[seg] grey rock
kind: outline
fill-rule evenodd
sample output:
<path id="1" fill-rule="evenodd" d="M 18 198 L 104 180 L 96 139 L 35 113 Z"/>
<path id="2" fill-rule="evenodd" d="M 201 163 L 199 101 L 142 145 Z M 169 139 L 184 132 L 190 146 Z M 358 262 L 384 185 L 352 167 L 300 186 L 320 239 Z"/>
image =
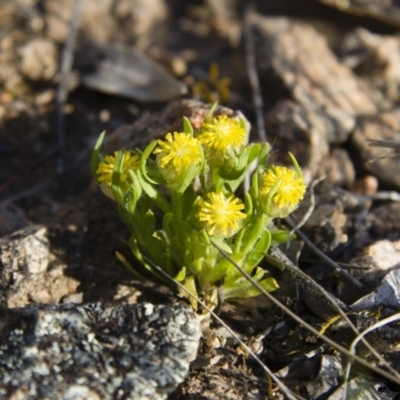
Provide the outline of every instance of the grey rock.
<path id="1" fill-rule="evenodd" d="M 384 185 L 399 190 L 400 186 L 400 174 L 396 173 L 398 170 L 398 158 L 396 156 L 400 151 L 396 148 L 384 148 L 371 145 L 368 140 L 373 140 L 399 142 L 400 138 L 400 108 L 395 108 L 390 111 L 368 116 L 363 116 L 359 118 L 357 127 L 350 137 L 351 146 L 356 149 L 359 166 L 378 178 L 379 182 Z"/>
<path id="2" fill-rule="evenodd" d="M 21 307 L 34 303 L 58 303 L 63 300 L 68 302 L 68 296 L 75 294 L 80 282 L 65 273 L 66 265 L 55 258 L 54 254 L 50 254 L 47 228 L 41 225 L 30 225 L 0 239 L 0 305 L 8 308 Z"/>
<path id="3" fill-rule="evenodd" d="M 47 237 L 47 229 L 41 225 L 30 225 L 11 234 L 0 239 L 0 305 L 5 305 L 16 292 L 28 292 L 30 287 L 32 287 L 32 281 L 41 276 L 46 271 L 49 260 L 49 243 Z"/>
<path id="4" fill-rule="evenodd" d="M 5 310 L 0 320 L 0 328 L 2 339 L 0 345 L 0 398 L 47 399 L 165 399 L 187 375 L 190 361 L 195 360 L 200 336 L 200 326 L 195 313 L 187 305 L 164 306 L 147 303 L 114 307 L 98 303 L 77 306 L 73 304 L 53 305 L 38 305 L 25 308 Z"/>
<path id="5" fill-rule="evenodd" d="M 357 115 L 375 113 L 377 109 L 362 86 L 360 82 L 350 69 L 341 64 L 329 46 L 324 36 L 309 24 L 285 17 L 267 17 L 254 13 L 251 20 L 257 41 L 256 52 L 258 59 L 258 68 L 261 77 L 267 81 L 269 97 L 273 96 L 272 92 L 276 92 L 276 96 L 290 98 L 308 109 L 308 121 L 312 117 L 324 130 L 324 134 L 332 144 L 339 144 L 344 143 L 355 126 Z"/>
<path id="6" fill-rule="evenodd" d="M 301 166 L 309 171 L 313 177 L 317 176 L 321 171 L 321 165 L 327 158 L 329 154 L 329 144 L 328 131 L 333 128 L 329 126 L 329 122 L 325 116 L 321 113 L 289 100 L 283 100 L 277 104 L 266 114 L 266 126 L 269 137 L 274 139 L 273 144 L 274 149 L 280 150 L 274 157 L 277 157 L 280 163 L 292 164 L 287 154 L 288 151 L 292 152 Z"/>
<path id="7" fill-rule="evenodd" d="M 159 101 L 166 101 L 180 96 L 187 93 L 187 89 L 186 85 L 176 79 L 166 70 L 160 65 L 154 62 L 138 49 L 120 45 L 109 45 L 93 50 L 97 55 L 92 62 L 95 64 L 90 72 L 82 75 L 82 84 L 86 87 L 106 93 L 125 97 L 144 102 Z"/>

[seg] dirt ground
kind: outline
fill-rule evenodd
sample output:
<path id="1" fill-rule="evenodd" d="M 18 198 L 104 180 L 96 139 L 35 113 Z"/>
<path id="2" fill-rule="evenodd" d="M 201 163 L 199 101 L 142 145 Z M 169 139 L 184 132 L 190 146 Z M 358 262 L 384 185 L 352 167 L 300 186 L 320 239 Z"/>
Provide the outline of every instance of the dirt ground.
<path id="1" fill-rule="evenodd" d="M 301 253 L 300 266 L 321 285 L 348 305 L 379 286 L 385 274 L 400 264 L 400 166 L 396 148 L 371 147 L 367 139 L 400 141 L 400 5 L 395 0 L 364 1 L 304 0 L 256 1 L 251 12 L 245 2 L 230 0 L 124 0 L 84 1 L 81 10 L 74 0 L 2 0 L 0 8 L 0 239 L 7 241 L 15 232 L 36 226 L 49 241 L 50 257 L 47 269 L 28 284 L 18 286 L 2 277 L 1 307 L 22 307 L 33 303 L 95 302 L 113 303 L 147 301 L 162 303 L 176 302 L 175 294 L 158 284 L 136 280 L 115 257 L 116 250 L 136 265 L 127 245 L 128 234 L 111 202 L 104 198 L 94 182 L 90 165 L 90 154 L 100 132 L 107 131 L 106 151 L 132 146 L 143 148 L 149 141 L 179 127 L 182 116 L 188 116 L 194 124 L 203 115 L 204 103 L 219 99 L 221 105 L 242 112 L 251 125 L 251 140 L 263 140 L 263 131 L 273 147 L 273 162 L 284 163 L 288 150 L 295 155 L 303 169 L 308 186 L 321 177 L 325 180 L 314 187 L 315 202 L 309 195 L 294 217 L 299 222 L 313 200 L 314 210 L 302 230 L 315 246 L 336 262 L 354 265 L 348 271 L 368 289 L 359 291 L 329 267 L 306 245 Z M 260 299 L 224 305 L 221 317 L 257 350 L 260 359 L 295 392 L 309 399 L 341 398 L 333 396 L 344 376 L 333 367 L 344 363 L 344 357 L 304 328 L 300 327 L 269 302 Z M 216 324 L 200 344 L 200 352 L 186 381 L 169 397 L 173 399 L 254 399 L 285 398 L 252 358 Z M 326 323 L 310 303 L 283 273 L 272 271 L 282 287 L 275 296 L 318 329 Z M 399 385 L 358 365 L 351 378 L 366 380 L 353 390 L 365 390 L 370 398 L 398 398 Z M 373 345 L 395 369 L 400 368 L 398 342 L 375 335 Z M 345 328 L 326 332 L 334 340 L 347 346 L 354 336 Z M 364 348 L 359 353 L 373 365 L 381 365 Z M 378 304 L 382 316 L 389 311 L 385 305 Z M 264 104 L 256 105 L 257 91 Z M 249 81 L 250 75 L 258 77 L 260 81 Z M 262 337 L 258 336 L 268 328 L 273 329 Z"/>

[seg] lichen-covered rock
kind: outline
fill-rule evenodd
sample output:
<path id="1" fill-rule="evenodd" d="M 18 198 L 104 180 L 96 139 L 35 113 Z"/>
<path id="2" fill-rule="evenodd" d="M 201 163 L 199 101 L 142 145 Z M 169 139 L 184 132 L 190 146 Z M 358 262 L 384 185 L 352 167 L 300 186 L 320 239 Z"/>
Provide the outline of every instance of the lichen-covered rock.
<path id="1" fill-rule="evenodd" d="M 1 340 L 0 345 L 0 399 L 102 399 L 165 399 L 187 375 L 190 363 L 196 356 L 200 333 L 199 322 L 194 312 L 186 305 L 163 306 L 146 303 L 113 307 L 98 303 L 78 306 L 74 304 L 33 306 L 25 308 L 4 311 L 0 319 Z"/>
<path id="2" fill-rule="evenodd" d="M 79 282 L 72 277 L 64 273 L 65 265 L 56 261 L 50 252 L 47 228 L 42 225 L 30 225 L 0 238 L 0 305 L 7 307 L 23 307 L 32 303 L 58 303 L 65 297 L 76 292 Z"/>

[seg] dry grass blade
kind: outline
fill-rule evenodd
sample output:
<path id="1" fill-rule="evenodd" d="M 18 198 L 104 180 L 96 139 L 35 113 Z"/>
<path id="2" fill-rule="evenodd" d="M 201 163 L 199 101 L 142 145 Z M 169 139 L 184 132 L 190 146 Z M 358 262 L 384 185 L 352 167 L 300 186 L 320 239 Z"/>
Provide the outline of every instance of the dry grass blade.
<path id="1" fill-rule="evenodd" d="M 263 100 L 262 98 L 260 84 L 257 72 L 254 44 L 254 40 L 251 28 L 251 15 L 253 11 L 253 6 L 251 3 L 246 7 L 243 21 L 244 37 L 246 56 L 246 62 L 249 79 L 252 90 L 254 107 L 256 115 L 258 132 L 260 142 L 263 143 L 267 141 L 266 129 L 265 126 L 263 108 Z"/>
<path id="2" fill-rule="evenodd" d="M 393 315 L 384 319 L 369 327 L 358 335 L 351 344 L 350 348 L 350 352 L 354 355 L 355 353 L 355 349 L 358 343 L 369 333 L 375 330 L 392 322 L 400 320 L 400 312 Z M 344 398 L 346 398 L 347 390 L 347 384 L 352 364 L 353 358 L 349 358 L 346 367 L 344 377 Z"/>
<path id="3" fill-rule="evenodd" d="M 261 367 L 265 372 L 276 384 L 282 391 L 288 399 L 294 400 L 298 399 L 300 400 L 304 400 L 304 398 L 293 392 L 285 385 L 275 375 L 261 360 L 240 338 L 237 334 L 202 301 L 191 293 L 183 285 L 176 281 L 172 278 L 158 266 L 146 257 L 144 257 L 148 263 L 152 265 L 156 270 L 166 278 L 178 286 L 183 290 L 190 296 L 195 297 L 196 301 L 214 317 L 243 347 Z"/>
<path id="4" fill-rule="evenodd" d="M 222 249 L 214 242 L 212 241 L 213 244 L 223 256 L 231 262 L 245 278 L 249 281 L 265 296 L 289 316 L 301 325 L 330 345 L 346 356 L 353 357 L 355 361 L 368 368 L 376 373 L 397 384 L 400 384 L 400 375 L 384 361 L 382 357 L 378 355 L 378 359 L 389 369 L 394 373 L 392 374 L 378 367 L 373 366 L 359 356 L 352 355 L 350 351 L 337 343 L 328 337 L 322 334 L 312 326 L 303 320 L 269 293 L 263 289 L 259 283 L 257 282 L 248 274 Z M 367 344 L 370 350 L 375 350 L 367 342 L 363 341 L 363 343 Z M 343 317 L 348 321 L 348 317 L 340 310 Z M 375 356 L 377 351 L 372 351 Z M 338 306 L 333 302 L 336 308 Z M 350 324 L 356 329 L 350 321 Z"/>
<path id="5" fill-rule="evenodd" d="M 393 148 L 400 149 L 400 143 L 395 141 L 383 140 L 367 139 L 367 143 L 368 142 L 370 146 L 375 147 Z"/>
<path id="6" fill-rule="evenodd" d="M 60 71 L 60 80 L 57 92 L 57 102 L 56 106 L 57 116 L 57 138 L 58 156 L 56 172 L 59 175 L 63 174 L 64 170 L 64 158 L 65 136 L 65 124 L 63 111 L 63 107 L 67 99 L 69 87 L 69 79 L 73 61 L 73 56 L 74 46 L 76 39 L 79 20 L 84 2 L 84 0 L 76 0 L 72 14 L 70 24 L 68 36 L 62 53 Z"/>
<path id="7" fill-rule="evenodd" d="M 307 236 L 300 230 L 296 229 L 296 225 L 292 219 L 289 216 L 286 220 L 290 227 L 295 230 L 296 233 L 315 254 L 324 261 L 336 271 L 345 279 L 352 283 L 355 286 L 360 289 L 364 289 L 364 286 L 344 269 L 327 256 L 313 244 Z"/>

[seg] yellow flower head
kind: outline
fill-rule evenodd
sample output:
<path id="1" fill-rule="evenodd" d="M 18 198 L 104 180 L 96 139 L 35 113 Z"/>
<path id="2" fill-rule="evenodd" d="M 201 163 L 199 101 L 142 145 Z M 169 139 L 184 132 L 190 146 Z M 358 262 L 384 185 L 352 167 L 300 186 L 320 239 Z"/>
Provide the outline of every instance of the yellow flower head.
<path id="1" fill-rule="evenodd" d="M 206 152 L 209 161 L 212 166 L 218 167 L 222 165 L 225 159 L 236 155 L 239 150 L 246 144 L 246 132 L 244 127 L 241 122 L 225 115 L 222 115 L 210 120 L 205 121 L 202 126 L 201 132 L 198 137 Z"/>
<path id="2" fill-rule="evenodd" d="M 227 238 L 232 236 L 240 229 L 242 222 L 247 215 L 241 211 L 245 208 L 243 202 L 231 194 L 228 196 L 221 192 L 218 193 L 212 192 L 207 194 L 206 200 L 199 198 L 196 202 L 199 210 L 196 214 L 196 216 L 201 223 L 209 235 L 219 238 Z"/>
<path id="3" fill-rule="evenodd" d="M 185 177 L 190 166 L 194 164 L 200 166 L 202 160 L 202 156 L 199 141 L 186 133 L 175 132 L 173 133 L 168 133 L 165 137 L 165 141 L 159 140 L 158 145 L 154 152 L 157 156 L 156 160 L 158 167 L 167 183 L 172 186 L 180 184 Z"/>
<path id="4" fill-rule="evenodd" d="M 286 167 L 278 166 L 273 166 L 261 176 L 259 187 L 260 200 L 265 212 L 272 217 L 285 218 L 296 209 L 300 201 L 303 199 L 306 189 L 303 178 L 298 176 L 296 172 Z M 275 185 L 277 183 L 276 192 L 272 197 L 268 209 L 267 198 L 270 191 Z"/>
<path id="5" fill-rule="evenodd" d="M 115 152 L 114 155 L 110 155 L 105 157 L 103 161 L 99 165 L 97 171 L 97 178 L 99 183 L 111 186 L 113 171 L 114 171 L 115 163 L 118 152 Z M 123 184 L 128 184 L 130 179 L 129 174 L 129 170 L 135 171 L 139 168 L 140 164 L 140 158 L 138 155 L 131 152 L 125 152 L 123 161 L 122 165 L 121 182 Z"/>

